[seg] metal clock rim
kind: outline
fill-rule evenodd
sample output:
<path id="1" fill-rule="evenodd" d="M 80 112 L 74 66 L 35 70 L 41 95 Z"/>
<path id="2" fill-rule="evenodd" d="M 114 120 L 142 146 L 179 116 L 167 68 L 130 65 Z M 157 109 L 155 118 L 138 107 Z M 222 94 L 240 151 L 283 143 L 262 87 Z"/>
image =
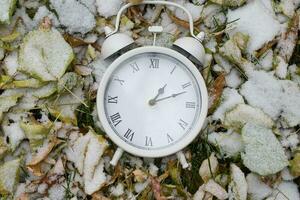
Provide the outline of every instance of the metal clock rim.
<path id="1" fill-rule="evenodd" d="M 149 157 L 153 158 L 167 156 L 176 153 L 184 148 L 194 140 L 201 130 L 205 120 L 207 114 L 208 108 L 208 96 L 206 86 L 203 77 L 193 63 L 184 56 L 178 52 L 174 50 L 168 48 L 156 46 L 144 46 L 129 51 L 119 57 L 111 63 L 106 71 L 103 76 L 97 92 L 97 100 L 96 104 L 97 106 L 98 116 L 103 127 L 106 133 L 113 142 L 119 147 L 125 151 L 131 154 L 142 157 Z M 120 138 L 114 131 L 110 125 L 108 120 L 105 114 L 105 91 L 110 79 L 112 74 L 119 65 L 124 61 L 130 57 L 138 54 L 145 53 L 152 53 L 159 53 L 168 55 L 182 62 L 191 72 L 194 76 L 199 86 L 202 99 L 201 100 L 201 107 L 202 107 L 198 121 L 195 124 L 187 135 L 180 141 L 179 141 L 174 145 L 172 145 L 164 149 L 148 149 L 148 150 L 135 147 L 127 143 Z"/>

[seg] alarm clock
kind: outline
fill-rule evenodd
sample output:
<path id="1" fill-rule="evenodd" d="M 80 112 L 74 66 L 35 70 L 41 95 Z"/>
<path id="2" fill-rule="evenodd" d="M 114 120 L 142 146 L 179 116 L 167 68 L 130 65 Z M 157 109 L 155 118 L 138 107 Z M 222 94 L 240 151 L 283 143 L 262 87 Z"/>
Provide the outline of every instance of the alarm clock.
<path id="1" fill-rule="evenodd" d="M 103 44 L 101 55 L 104 60 L 114 59 L 108 67 L 104 74 L 98 89 L 97 98 L 97 106 L 99 118 L 104 130 L 109 137 L 118 147 L 110 163 L 115 166 L 124 151 L 137 156 L 155 158 L 176 154 L 184 169 L 189 166 L 182 151 L 200 132 L 206 118 L 208 107 L 208 98 L 206 85 L 201 74 L 196 66 L 203 66 L 205 55 L 204 47 L 201 43 L 204 36 L 203 32 L 194 36 L 193 19 L 188 10 L 176 3 L 164 1 L 144 1 L 138 4 L 128 3 L 121 8 L 116 17 L 115 31 L 105 26 L 106 39 Z M 128 7 L 141 4 L 157 4 L 173 6 L 183 9 L 188 14 L 190 29 L 190 37 L 183 37 L 175 41 L 172 49 L 155 45 L 156 35 L 163 30 L 161 26 L 152 26 L 147 29 L 154 34 L 153 46 L 144 46 L 130 49 L 134 41 L 130 36 L 118 32 L 121 15 Z"/>

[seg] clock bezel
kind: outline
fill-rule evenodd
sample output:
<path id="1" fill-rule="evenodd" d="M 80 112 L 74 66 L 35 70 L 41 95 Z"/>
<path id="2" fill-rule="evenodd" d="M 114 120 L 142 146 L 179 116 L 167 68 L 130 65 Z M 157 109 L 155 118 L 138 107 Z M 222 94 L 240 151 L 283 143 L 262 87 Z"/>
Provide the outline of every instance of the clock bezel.
<path id="1" fill-rule="evenodd" d="M 205 82 L 201 74 L 194 64 L 188 59 L 177 51 L 168 48 L 157 46 L 144 46 L 129 51 L 119 57 L 111 63 L 106 71 L 103 76 L 98 89 L 97 96 L 97 105 L 98 115 L 101 123 L 106 133 L 113 142 L 119 147 L 125 151 L 134 155 L 142 157 L 149 157 L 153 158 L 167 156 L 176 153 L 184 148 L 193 141 L 200 132 L 206 118 L 208 109 L 208 96 L 206 87 Z M 125 61 L 131 57 L 143 53 L 155 53 L 164 54 L 172 57 L 183 63 L 190 71 L 193 75 L 199 87 L 201 96 L 201 106 L 200 115 L 198 118 L 198 120 L 191 129 L 188 134 L 179 141 L 177 141 L 174 145 L 170 145 L 163 149 L 141 149 L 130 144 L 121 139 L 118 135 L 113 129 L 110 125 L 109 120 L 105 113 L 105 94 L 107 86 L 115 70 L 119 67 L 121 63 Z"/>

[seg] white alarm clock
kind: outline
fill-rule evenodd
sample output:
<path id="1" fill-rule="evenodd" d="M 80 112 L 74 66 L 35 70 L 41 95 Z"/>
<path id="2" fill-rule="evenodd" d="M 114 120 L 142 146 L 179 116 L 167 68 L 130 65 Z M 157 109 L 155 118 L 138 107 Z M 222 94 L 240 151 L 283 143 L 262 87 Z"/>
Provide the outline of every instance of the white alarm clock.
<path id="1" fill-rule="evenodd" d="M 116 165 L 123 152 L 124 151 L 140 157 L 149 157 L 153 158 L 167 156 L 176 153 L 184 169 L 189 166 L 181 150 L 187 146 L 200 132 L 207 114 L 208 106 L 208 98 L 206 85 L 199 71 L 195 65 L 201 65 L 204 61 L 205 52 L 201 42 L 203 38 L 203 32 L 196 36 L 193 33 L 193 22 L 191 14 L 183 7 L 173 2 L 159 1 L 144 1 L 140 4 L 160 4 L 174 6 L 181 8 L 186 12 L 189 18 L 191 37 L 184 37 L 176 40 L 172 49 L 158 46 L 155 46 L 155 42 L 156 34 L 162 31 L 162 27 L 158 26 L 149 27 L 149 31 L 154 33 L 154 39 L 153 46 L 149 46 L 139 47 L 128 51 L 122 54 L 130 45 L 134 43 L 133 39 L 123 33 L 118 33 L 120 18 L 123 11 L 129 7 L 136 4 L 129 3 L 122 7 L 119 12 L 116 19 L 116 27 L 114 31 L 107 27 L 105 28 L 107 37 L 102 46 L 102 55 L 103 59 L 110 59 L 121 53 L 109 66 L 103 77 L 98 90 L 97 99 L 97 107 L 100 121 L 106 133 L 113 142 L 119 147 L 111 161 L 111 165 Z"/>

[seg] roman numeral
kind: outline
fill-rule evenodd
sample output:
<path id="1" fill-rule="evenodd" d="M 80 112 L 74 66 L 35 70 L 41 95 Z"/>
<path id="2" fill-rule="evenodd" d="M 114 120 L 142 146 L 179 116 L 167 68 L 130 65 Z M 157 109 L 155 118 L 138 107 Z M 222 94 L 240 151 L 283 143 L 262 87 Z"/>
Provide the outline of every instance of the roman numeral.
<path id="1" fill-rule="evenodd" d="M 110 118 L 114 126 L 117 126 L 122 120 L 121 121 L 121 117 L 119 113 L 120 112 L 116 113 L 110 116 Z"/>
<path id="2" fill-rule="evenodd" d="M 128 127 L 128 129 L 124 135 L 125 138 L 131 141 L 132 141 L 135 133 L 130 129 Z"/>
<path id="3" fill-rule="evenodd" d="M 139 67 L 135 61 L 134 63 L 130 64 L 131 67 L 133 71 L 133 73 L 138 72 L 140 70 Z"/>
<path id="4" fill-rule="evenodd" d="M 186 102 L 186 108 L 189 108 L 194 109 L 196 107 L 196 103 L 194 102 Z"/>
<path id="5" fill-rule="evenodd" d="M 178 123 L 183 130 L 185 130 L 188 125 L 188 123 L 181 119 L 178 121 Z"/>
<path id="6" fill-rule="evenodd" d="M 171 72 L 170 71 L 170 75 L 171 73 L 172 75 L 175 70 L 177 66 L 174 66 Z"/>
<path id="7" fill-rule="evenodd" d="M 118 82 L 122 85 L 123 85 L 125 81 L 116 76 L 114 79 L 114 80 Z"/>
<path id="8" fill-rule="evenodd" d="M 152 139 L 151 137 L 146 136 L 145 146 L 153 146 Z"/>
<path id="9" fill-rule="evenodd" d="M 150 63 L 151 61 L 150 68 L 156 69 L 159 68 L 159 59 L 155 58 L 150 58 Z"/>
<path id="10" fill-rule="evenodd" d="M 189 82 L 182 85 L 183 90 L 184 89 L 190 86 L 191 86 L 191 82 Z"/>
<path id="11" fill-rule="evenodd" d="M 167 133 L 167 137 L 168 143 L 169 143 L 173 142 L 173 138 L 168 134 Z"/>
<path id="12" fill-rule="evenodd" d="M 117 104 L 118 102 L 118 96 L 113 97 L 109 96 L 108 97 L 108 103 L 112 103 Z"/>

